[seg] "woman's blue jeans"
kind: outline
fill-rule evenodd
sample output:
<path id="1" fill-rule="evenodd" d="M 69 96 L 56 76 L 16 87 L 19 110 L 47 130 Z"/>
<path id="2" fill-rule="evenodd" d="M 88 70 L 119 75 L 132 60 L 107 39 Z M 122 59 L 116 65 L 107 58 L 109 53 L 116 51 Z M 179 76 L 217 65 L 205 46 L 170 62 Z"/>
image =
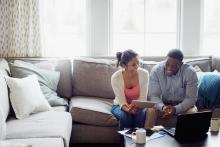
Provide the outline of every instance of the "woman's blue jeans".
<path id="1" fill-rule="evenodd" d="M 119 130 L 124 130 L 126 128 L 134 128 L 136 127 L 143 128 L 144 126 L 146 115 L 146 109 L 141 109 L 135 114 L 131 114 L 122 110 L 119 105 L 113 105 L 111 111 L 114 116 L 119 120 Z"/>

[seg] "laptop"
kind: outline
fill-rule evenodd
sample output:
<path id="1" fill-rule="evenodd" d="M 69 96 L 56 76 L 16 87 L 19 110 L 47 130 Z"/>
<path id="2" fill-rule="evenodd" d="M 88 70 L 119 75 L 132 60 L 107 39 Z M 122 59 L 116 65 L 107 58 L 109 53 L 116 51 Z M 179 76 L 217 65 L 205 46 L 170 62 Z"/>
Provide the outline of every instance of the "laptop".
<path id="1" fill-rule="evenodd" d="M 182 114 L 177 116 L 176 128 L 167 129 L 163 129 L 163 131 L 167 133 L 169 135 L 177 139 L 185 139 L 200 138 L 206 136 L 207 131 L 208 132 L 212 115 L 212 111 L 203 111 L 205 112 L 201 112 L 186 114 Z"/>

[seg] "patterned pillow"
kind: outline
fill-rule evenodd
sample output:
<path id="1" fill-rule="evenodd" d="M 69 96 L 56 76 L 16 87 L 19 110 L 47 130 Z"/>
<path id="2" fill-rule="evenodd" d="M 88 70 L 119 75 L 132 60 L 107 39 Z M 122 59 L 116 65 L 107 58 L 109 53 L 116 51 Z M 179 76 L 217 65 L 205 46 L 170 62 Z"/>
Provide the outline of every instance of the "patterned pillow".
<path id="1" fill-rule="evenodd" d="M 198 96 L 199 98 L 197 104 L 199 107 L 203 107 L 211 109 L 216 108 L 220 108 L 220 73 L 212 72 L 201 72 L 198 78 L 199 79 L 198 86 Z"/>

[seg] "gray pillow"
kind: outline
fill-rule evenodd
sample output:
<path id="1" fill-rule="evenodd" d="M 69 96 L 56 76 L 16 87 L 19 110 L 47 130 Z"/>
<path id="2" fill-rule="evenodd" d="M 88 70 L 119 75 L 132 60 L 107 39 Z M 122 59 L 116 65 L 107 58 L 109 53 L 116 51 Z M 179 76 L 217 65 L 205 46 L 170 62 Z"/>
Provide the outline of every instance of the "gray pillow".
<path id="1" fill-rule="evenodd" d="M 60 73 L 56 71 L 48 70 L 39 68 L 34 65 L 33 64 L 22 61 L 15 61 L 14 63 L 10 63 L 10 69 L 12 76 L 12 77 L 19 78 L 23 78 L 33 74 L 37 75 L 40 86 L 43 93 L 51 106 L 55 106 L 68 105 L 67 101 L 64 99 L 58 96 L 57 95 L 56 91 L 60 76 Z"/>

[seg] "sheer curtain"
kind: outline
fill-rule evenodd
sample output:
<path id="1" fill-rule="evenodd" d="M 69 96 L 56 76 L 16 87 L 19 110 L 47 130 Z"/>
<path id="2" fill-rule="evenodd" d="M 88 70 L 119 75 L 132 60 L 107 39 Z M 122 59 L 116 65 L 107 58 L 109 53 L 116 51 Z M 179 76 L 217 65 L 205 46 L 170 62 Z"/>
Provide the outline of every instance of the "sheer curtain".
<path id="1" fill-rule="evenodd" d="M 39 29 L 40 31 L 39 20 L 39 5 L 38 0 L 1 0 L 0 3 L 0 56 L 3 57 L 34 57 L 41 56 L 42 51 L 41 48 L 41 43 L 40 34 Z"/>
<path id="2" fill-rule="evenodd" d="M 51 57 L 69 57 L 86 55 L 86 0 L 40 0 L 40 17 L 41 27 L 42 43 L 44 56 Z"/>

